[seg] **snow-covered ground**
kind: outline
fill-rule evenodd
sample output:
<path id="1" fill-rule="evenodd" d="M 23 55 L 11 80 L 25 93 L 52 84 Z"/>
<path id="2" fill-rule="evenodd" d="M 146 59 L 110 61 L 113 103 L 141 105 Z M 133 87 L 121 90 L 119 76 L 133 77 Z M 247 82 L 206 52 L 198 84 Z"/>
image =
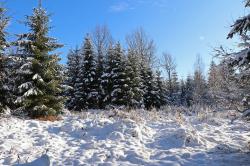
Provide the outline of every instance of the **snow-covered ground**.
<path id="1" fill-rule="evenodd" d="M 73 114 L 67 113 L 63 116 L 61 121 L 51 122 L 47 122 L 32 120 L 26 120 L 10 117 L 0 118 L 0 165 L 27 165 L 32 166 L 59 165 L 122 165 L 126 166 L 133 165 L 161 165 L 165 166 L 172 165 L 198 165 L 196 166 L 205 165 L 211 166 L 216 165 L 250 165 L 249 140 L 250 142 L 250 124 L 240 118 L 233 121 L 234 117 L 234 113 L 227 112 L 223 113 L 216 113 L 200 114 L 197 116 L 186 116 L 177 113 L 155 112 L 148 112 L 140 110 L 128 112 L 109 111 L 92 111 L 87 113 L 77 114 Z"/>

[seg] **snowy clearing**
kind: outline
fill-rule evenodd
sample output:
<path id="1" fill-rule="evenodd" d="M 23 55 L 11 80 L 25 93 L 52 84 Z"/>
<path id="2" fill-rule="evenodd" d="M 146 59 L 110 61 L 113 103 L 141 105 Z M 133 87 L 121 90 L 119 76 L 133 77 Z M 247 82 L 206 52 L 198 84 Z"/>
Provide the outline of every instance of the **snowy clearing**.
<path id="1" fill-rule="evenodd" d="M 230 112 L 222 113 L 213 113 L 196 116 L 185 116 L 178 114 L 169 114 L 161 112 L 148 112 L 141 110 L 129 112 L 104 111 L 100 112 L 95 111 L 79 114 L 73 114 L 67 113 L 61 118 L 64 120 L 53 122 L 45 122 L 33 120 L 25 120 L 12 117 L 0 118 L 0 165 L 22 165 L 29 166 L 34 165 L 38 166 L 55 165 L 127 165 L 188 165 L 250 165 L 249 140 L 250 142 L 250 124 L 240 119 L 234 120 L 229 119 Z"/>

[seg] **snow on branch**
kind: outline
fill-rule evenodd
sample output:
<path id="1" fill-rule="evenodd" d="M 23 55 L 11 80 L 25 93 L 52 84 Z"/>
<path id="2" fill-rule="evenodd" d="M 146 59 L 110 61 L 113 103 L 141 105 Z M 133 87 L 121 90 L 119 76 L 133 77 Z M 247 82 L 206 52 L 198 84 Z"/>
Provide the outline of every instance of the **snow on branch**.
<path id="1" fill-rule="evenodd" d="M 228 38 L 233 38 L 234 35 L 238 33 L 241 35 L 242 35 L 246 34 L 249 29 L 250 31 L 250 14 L 248 15 L 243 17 L 237 20 L 236 21 L 231 27 L 233 28 L 230 33 L 229 33 L 227 38 L 230 39 Z"/>

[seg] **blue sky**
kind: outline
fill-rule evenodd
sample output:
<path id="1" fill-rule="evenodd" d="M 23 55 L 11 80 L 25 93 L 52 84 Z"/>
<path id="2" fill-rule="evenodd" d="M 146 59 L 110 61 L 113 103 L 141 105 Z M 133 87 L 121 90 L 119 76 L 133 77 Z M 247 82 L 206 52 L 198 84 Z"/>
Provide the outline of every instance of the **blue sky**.
<path id="1" fill-rule="evenodd" d="M 69 49 L 81 44 L 85 34 L 93 30 L 96 25 L 100 24 L 104 24 L 108 25 L 114 39 L 123 43 L 127 34 L 139 27 L 143 27 L 150 37 L 154 39 L 157 45 L 157 55 L 160 59 L 162 52 L 169 52 L 175 57 L 177 64 L 177 70 L 181 78 L 192 72 L 194 67 L 194 63 L 197 53 L 201 55 L 206 65 L 209 65 L 213 48 L 222 44 L 231 47 L 236 46 L 236 40 L 226 40 L 226 37 L 234 20 L 248 12 L 244 9 L 243 0 L 43 0 L 43 6 L 52 14 L 51 21 L 53 28 L 51 32 L 52 36 L 57 38 L 62 43 L 66 46 L 58 51 L 62 53 L 62 62 L 65 63 L 67 53 Z M 33 7 L 37 6 L 37 0 L 5 0 L 5 5 L 9 10 L 8 12 L 12 19 L 9 30 L 11 40 L 14 34 L 26 32 L 27 28 L 19 22 L 24 19 L 25 15 L 31 15 Z"/>

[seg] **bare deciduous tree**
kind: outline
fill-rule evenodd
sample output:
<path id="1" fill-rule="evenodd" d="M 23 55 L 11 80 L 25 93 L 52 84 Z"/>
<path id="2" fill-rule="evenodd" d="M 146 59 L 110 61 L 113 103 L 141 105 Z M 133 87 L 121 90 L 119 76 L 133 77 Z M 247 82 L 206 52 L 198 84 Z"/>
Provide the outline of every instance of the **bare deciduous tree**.
<path id="1" fill-rule="evenodd" d="M 156 59 L 155 54 L 156 49 L 155 45 L 154 40 L 149 38 L 143 29 L 144 28 L 139 28 L 127 36 L 126 35 L 126 40 L 128 47 L 128 49 L 136 53 L 141 62 L 145 62 L 149 64 L 150 66 L 154 67 L 156 63 Z"/>
<path id="2" fill-rule="evenodd" d="M 162 65 L 166 71 L 167 75 L 168 85 L 168 89 L 170 92 L 170 97 L 173 89 L 172 81 L 173 82 L 172 76 L 176 69 L 176 63 L 174 59 L 171 54 L 167 53 L 163 53 L 163 60 L 164 58 L 163 62 L 164 61 Z"/>
<path id="3" fill-rule="evenodd" d="M 97 25 L 94 31 L 93 31 L 91 36 L 93 44 L 94 44 L 95 52 L 96 50 L 97 55 L 106 55 L 108 49 L 110 44 L 113 43 L 113 39 L 111 34 L 107 26 L 105 25 Z"/>

